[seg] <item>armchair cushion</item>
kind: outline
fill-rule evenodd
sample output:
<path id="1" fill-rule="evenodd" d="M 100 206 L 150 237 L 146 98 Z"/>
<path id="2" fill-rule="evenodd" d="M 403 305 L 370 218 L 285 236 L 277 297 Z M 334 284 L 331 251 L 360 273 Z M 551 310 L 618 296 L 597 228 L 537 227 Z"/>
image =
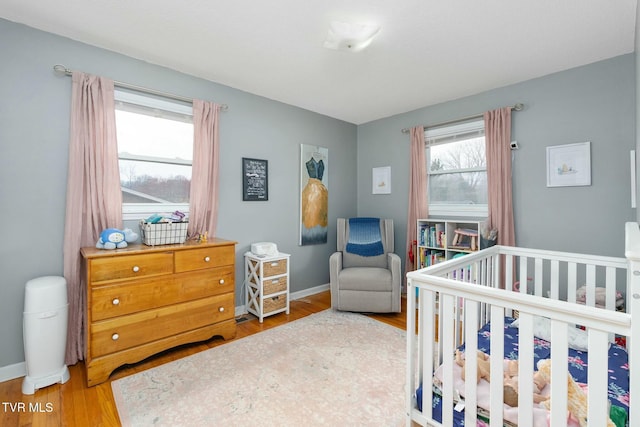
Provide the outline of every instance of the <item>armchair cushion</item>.
<path id="1" fill-rule="evenodd" d="M 388 292 L 392 291 L 392 284 L 391 271 L 385 268 L 367 267 L 354 267 L 343 269 L 339 274 L 338 279 L 341 283 L 340 290 L 381 291 Z"/>
<path id="2" fill-rule="evenodd" d="M 369 267 L 388 268 L 387 261 L 387 255 L 385 254 L 374 256 L 366 257 L 354 254 L 347 252 L 343 252 L 343 268 L 365 267 Z"/>

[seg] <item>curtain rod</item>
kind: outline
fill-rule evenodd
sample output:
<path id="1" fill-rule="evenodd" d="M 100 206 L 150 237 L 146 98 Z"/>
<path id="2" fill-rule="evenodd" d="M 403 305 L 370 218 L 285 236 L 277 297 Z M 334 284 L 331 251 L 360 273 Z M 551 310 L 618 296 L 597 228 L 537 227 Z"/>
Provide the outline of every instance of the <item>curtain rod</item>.
<path id="1" fill-rule="evenodd" d="M 430 125 L 424 125 L 425 128 L 430 127 L 434 127 L 448 125 L 464 121 L 473 119 L 482 118 L 484 114 L 479 114 L 471 116 L 465 117 L 459 119 L 447 121 Z M 510 107 L 513 111 L 519 111 L 523 110 L 524 106 L 522 103 L 518 103 Z M 409 133 L 410 129 L 408 128 L 404 128 L 400 131 L 403 133 Z"/>
<path id="2" fill-rule="evenodd" d="M 142 92 L 153 95 L 159 96 L 188 103 L 192 103 L 194 99 L 190 98 L 163 92 L 148 88 L 117 81 L 114 81 L 114 85 L 126 89 L 134 90 Z M 71 76 L 73 71 L 60 64 L 53 65 L 54 72 L 68 76 Z M 221 104 L 221 111 L 228 111 L 228 104 Z"/>

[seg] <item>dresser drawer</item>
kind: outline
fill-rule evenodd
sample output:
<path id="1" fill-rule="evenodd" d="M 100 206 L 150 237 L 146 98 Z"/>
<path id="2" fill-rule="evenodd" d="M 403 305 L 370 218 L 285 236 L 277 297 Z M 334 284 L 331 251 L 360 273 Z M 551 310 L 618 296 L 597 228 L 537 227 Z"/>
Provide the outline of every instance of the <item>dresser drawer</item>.
<path id="1" fill-rule="evenodd" d="M 90 274 L 89 278 L 92 283 L 112 280 L 143 277 L 153 275 L 173 273 L 173 252 L 163 252 L 140 255 L 134 255 L 118 256 L 92 259 L 90 262 Z"/>
<path id="2" fill-rule="evenodd" d="M 213 269 L 178 274 L 173 276 L 155 277 L 102 286 L 94 286 L 91 290 L 91 316 L 93 322 L 133 313 L 140 311 L 183 302 L 234 291 L 234 270 L 232 266 L 226 266 Z"/>
<path id="3" fill-rule="evenodd" d="M 228 265 L 207 270 L 203 270 L 176 274 L 175 279 L 176 286 L 187 299 L 194 299 L 209 295 L 214 295 L 235 291 L 235 269 L 233 265 Z"/>
<path id="4" fill-rule="evenodd" d="M 283 259 L 268 261 L 263 262 L 263 277 L 268 277 L 287 273 L 287 258 Z"/>
<path id="5" fill-rule="evenodd" d="M 235 246 L 214 246 L 185 251 L 175 251 L 175 272 L 183 272 L 203 269 L 222 266 L 233 265 L 235 262 Z"/>
<path id="6" fill-rule="evenodd" d="M 94 358 L 130 348 L 149 342 L 226 320 L 234 319 L 234 297 L 233 293 L 224 294 L 141 312 L 108 320 L 92 323 L 89 339 L 92 357 Z"/>
<path id="7" fill-rule="evenodd" d="M 279 292 L 287 291 L 287 276 L 282 276 L 272 279 L 265 279 L 263 282 L 263 293 L 265 296 Z"/>
<path id="8" fill-rule="evenodd" d="M 265 314 L 278 310 L 282 310 L 286 308 L 288 295 L 283 294 L 278 296 L 272 297 L 266 297 L 263 302 L 264 306 L 263 308 Z"/>

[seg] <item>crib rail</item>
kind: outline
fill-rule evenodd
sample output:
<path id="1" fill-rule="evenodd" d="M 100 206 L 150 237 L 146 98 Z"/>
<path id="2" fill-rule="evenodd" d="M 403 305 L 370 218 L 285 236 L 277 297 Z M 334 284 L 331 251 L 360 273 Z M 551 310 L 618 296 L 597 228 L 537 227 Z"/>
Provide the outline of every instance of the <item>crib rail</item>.
<path id="1" fill-rule="evenodd" d="M 477 349 L 477 330 L 491 321 L 491 354 L 501 355 L 491 359 L 491 426 L 502 426 L 503 364 L 504 316 L 519 315 L 519 399 L 518 426 L 531 426 L 533 422 L 534 320 L 537 315 L 551 320 L 551 392 L 554 397 L 550 415 L 551 426 L 566 425 L 567 403 L 567 359 L 570 327 L 577 325 L 584 327 L 588 335 L 589 361 L 588 381 L 589 425 L 605 425 L 608 418 L 607 373 L 607 348 L 614 335 L 631 338 L 633 330 L 640 329 L 640 325 L 632 328 L 631 311 L 636 300 L 626 302 L 627 313 L 620 311 L 618 293 L 621 289 L 629 296 L 633 295 L 632 280 L 640 281 L 640 233 L 638 233 L 638 268 L 632 271 L 639 277 L 628 275 L 627 267 L 632 261 L 618 258 L 498 246 L 434 265 L 408 274 L 407 331 L 419 331 L 417 336 L 408 335 L 407 405 L 408 425 L 412 420 L 422 425 L 441 425 L 432 418 L 433 372 L 439 365 L 443 366 L 442 393 L 442 425 L 451 426 L 456 391 L 453 387 L 453 353 L 464 342 L 466 354 L 475 354 Z M 464 407 L 474 409 L 478 398 L 474 382 L 466 381 Z M 419 384 L 423 385 L 423 412 L 417 411 L 414 393 Z M 474 378 L 477 367 L 475 358 L 467 358 L 467 378 Z M 476 425 L 476 410 L 465 410 L 465 425 Z M 640 299 L 640 283 L 635 294 Z"/>

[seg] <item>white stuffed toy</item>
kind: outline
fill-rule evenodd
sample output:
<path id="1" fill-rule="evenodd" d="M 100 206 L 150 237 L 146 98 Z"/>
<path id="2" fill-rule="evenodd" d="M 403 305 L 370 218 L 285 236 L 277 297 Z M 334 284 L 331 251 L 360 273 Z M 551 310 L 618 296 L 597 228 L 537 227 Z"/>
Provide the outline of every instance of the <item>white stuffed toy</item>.
<path id="1" fill-rule="evenodd" d="M 96 244 L 96 248 L 103 249 L 119 249 L 127 247 L 129 243 L 135 242 L 138 238 L 138 234 L 131 229 L 128 228 L 123 230 L 112 228 L 108 228 L 101 232 L 98 242 Z"/>

